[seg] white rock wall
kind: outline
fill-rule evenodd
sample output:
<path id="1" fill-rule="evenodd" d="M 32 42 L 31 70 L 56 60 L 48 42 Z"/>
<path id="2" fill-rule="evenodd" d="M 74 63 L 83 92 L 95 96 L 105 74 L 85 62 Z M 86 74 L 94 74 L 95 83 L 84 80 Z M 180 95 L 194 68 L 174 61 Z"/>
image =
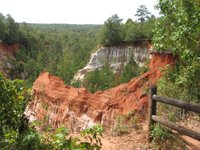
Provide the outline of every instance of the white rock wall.
<path id="1" fill-rule="evenodd" d="M 92 54 L 90 60 L 87 65 L 83 68 L 81 69 L 75 74 L 74 79 L 76 81 L 78 80 L 83 81 L 85 74 L 89 72 L 93 71 L 98 68 L 99 69 L 105 64 L 109 64 L 110 68 L 115 72 L 118 72 L 122 70 L 125 65 L 129 63 L 131 55 L 134 56 L 134 59 L 136 63 L 140 66 L 142 66 L 147 59 L 149 59 L 149 54 L 151 47 L 147 46 L 139 47 L 131 46 L 121 47 L 115 46 L 112 46 L 108 47 L 103 47 L 99 48 L 96 52 Z"/>

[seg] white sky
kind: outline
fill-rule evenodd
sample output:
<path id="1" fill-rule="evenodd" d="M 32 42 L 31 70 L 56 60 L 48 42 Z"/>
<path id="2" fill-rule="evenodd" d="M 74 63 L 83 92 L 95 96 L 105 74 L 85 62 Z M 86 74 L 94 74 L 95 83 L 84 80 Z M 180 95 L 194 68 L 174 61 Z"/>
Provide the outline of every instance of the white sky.
<path id="1" fill-rule="evenodd" d="M 129 18 L 136 19 L 135 16 L 137 8 L 141 5 L 145 5 L 152 14 L 157 15 L 159 14 L 154 8 L 158 1 L 159 0 L 0 0 L 0 11 L 3 15 L 10 14 L 14 18 L 16 22 L 37 23 L 58 23 L 81 24 L 102 24 L 110 17 L 115 14 L 116 14 L 125 21 Z"/>

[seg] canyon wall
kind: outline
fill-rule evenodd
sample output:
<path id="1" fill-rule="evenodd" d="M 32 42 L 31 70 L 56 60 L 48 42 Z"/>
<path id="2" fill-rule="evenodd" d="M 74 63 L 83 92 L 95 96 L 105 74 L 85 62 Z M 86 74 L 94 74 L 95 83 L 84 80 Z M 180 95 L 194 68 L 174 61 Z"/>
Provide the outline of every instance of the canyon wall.
<path id="1" fill-rule="evenodd" d="M 117 72 L 121 72 L 123 69 L 129 62 L 131 58 L 132 55 L 133 57 L 133 58 L 138 65 L 141 66 L 144 64 L 147 59 L 149 59 L 149 54 L 151 50 L 151 45 L 149 42 L 145 41 L 137 45 L 133 45 L 117 46 L 109 46 L 105 47 L 99 46 L 97 51 L 91 55 L 90 61 L 88 63 L 85 67 L 81 69 L 75 74 L 74 79 L 76 81 L 81 80 L 79 81 L 83 81 L 85 74 L 89 72 L 93 71 L 96 69 L 100 69 L 103 65 L 108 64 L 112 70 L 116 73 Z"/>
<path id="2" fill-rule="evenodd" d="M 10 63 L 10 61 L 14 61 L 16 59 L 13 56 L 17 51 L 20 47 L 20 44 L 14 44 L 10 45 L 4 44 L 0 44 L 0 70 L 3 74 L 9 78 L 10 71 L 15 67 Z"/>
<path id="3" fill-rule="evenodd" d="M 59 127 L 62 123 L 69 127 L 73 131 L 78 131 L 83 129 L 93 124 L 98 123 L 102 124 L 105 127 L 110 127 L 117 115 L 122 114 L 126 114 L 131 111 L 136 110 L 141 111 L 141 113 L 145 113 L 148 105 L 148 90 L 150 85 L 155 85 L 159 78 L 161 77 L 162 73 L 160 68 L 162 68 L 168 64 L 174 64 L 174 59 L 172 54 L 152 53 L 152 56 L 150 64 L 150 70 L 147 72 L 136 78 L 134 78 L 129 82 L 107 90 L 103 91 L 98 91 L 93 94 L 89 93 L 85 88 L 76 88 L 69 86 L 65 85 L 62 79 L 54 76 L 47 72 L 44 72 L 39 75 L 38 79 L 34 82 L 32 90 L 33 94 L 33 99 L 27 108 L 25 113 L 31 121 L 36 120 L 42 121 L 54 127 Z"/>

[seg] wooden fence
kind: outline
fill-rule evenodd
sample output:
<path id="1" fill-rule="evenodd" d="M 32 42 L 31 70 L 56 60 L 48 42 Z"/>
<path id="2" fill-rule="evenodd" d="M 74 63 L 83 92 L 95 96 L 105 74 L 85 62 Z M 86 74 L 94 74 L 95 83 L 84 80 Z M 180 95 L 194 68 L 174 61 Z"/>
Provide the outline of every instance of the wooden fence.
<path id="1" fill-rule="evenodd" d="M 149 99 L 149 122 L 148 126 L 149 134 L 149 141 L 153 140 L 152 139 L 150 135 L 151 131 L 151 126 L 155 124 L 156 122 L 168 127 L 180 133 L 181 134 L 186 135 L 190 137 L 199 141 L 200 141 L 200 133 L 194 131 L 186 128 L 179 125 L 166 120 L 160 117 L 156 116 L 156 112 L 157 102 L 159 102 L 167 104 L 173 106 L 179 107 L 183 109 L 189 110 L 190 111 L 195 112 L 200 114 L 200 105 L 190 103 L 179 100 L 169 98 L 160 96 L 157 95 L 157 87 L 155 86 L 150 88 Z"/>

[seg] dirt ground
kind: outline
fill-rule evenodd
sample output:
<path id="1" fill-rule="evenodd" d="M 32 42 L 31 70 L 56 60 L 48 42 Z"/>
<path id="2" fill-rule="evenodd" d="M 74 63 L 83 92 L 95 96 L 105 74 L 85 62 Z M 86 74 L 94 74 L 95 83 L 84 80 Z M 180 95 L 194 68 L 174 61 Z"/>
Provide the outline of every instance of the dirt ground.
<path id="1" fill-rule="evenodd" d="M 147 121 L 143 121 L 145 122 L 139 124 L 139 128 L 135 129 L 134 128 L 129 130 L 128 133 L 125 133 L 121 135 L 113 135 L 113 133 L 111 129 L 104 130 L 103 136 L 101 138 L 102 146 L 101 150 L 153 150 L 157 149 L 155 148 L 148 142 L 148 131 L 147 120 L 145 119 Z M 179 145 L 180 146 L 176 145 L 178 146 L 173 150 L 200 150 L 200 141 L 198 141 L 186 136 L 181 136 L 183 140 L 182 141 L 184 144 L 185 142 L 186 148 L 184 145 L 184 148 Z M 190 116 L 179 122 L 179 124 L 186 127 L 198 132 L 200 131 L 200 120 L 195 119 L 193 115 L 192 117 L 190 114 Z M 160 150 L 165 150 L 161 148 Z M 151 149 L 150 146 L 151 145 Z"/>
<path id="2" fill-rule="evenodd" d="M 154 148 L 150 148 L 150 144 L 148 142 L 148 132 L 147 121 L 143 122 L 145 123 L 140 124 L 140 129 L 134 130 L 136 129 L 132 129 L 129 133 L 118 136 L 115 136 L 113 135 L 111 130 L 109 130 L 105 131 L 101 140 L 103 144 L 102 146 L 102 150 L 154 150 Z M 189 118 L 185 118 L 185 120 L 178 123 L 181 124 L 181 125 L 194 130 L 195 131 L 199 132 L 200 130 L 200 124 L 199 120 L 193 118 L 195 117 L 191 116 Z M 186 145 L 186 150 L 200 150 L 200 141 L 198 141 L 186 136 L 181 136 L 183 140 Z M 180 149 L 180 147 L 176 149 L 178 150 Z M 181 148 L 181 149 L 185 149 L 183 148 Z"/>
<path id="3" fill-rule="evenodd" d="M 131 133 L 122 135 L 120 136 L 114 136 L 110 133 L 106 133 L 102 139 L 102 144 L 103 142 L 102 149 L 103 150 L 147 150 L 149 146 L 148 142 L 147 141 L 147 135 L 144 131 L 143 133 L 141 132 L 131 131 Z"/>
<path id="4" fill-rule="evenodd" d="M 148 140 L 147 124 L 145 123 L 141 124 L 140 123 L 141 128 L 136 130 L 134 129 L 130 130 L 129 133 L 125 133 L 119 136 L 115 135 L 113 135 L 111 130 L 108 130 L 104 133 L 102 138 L 101 139 L 103 144 L 102 146 L 102 150 L 148 150 L 149 145 Z"/>

